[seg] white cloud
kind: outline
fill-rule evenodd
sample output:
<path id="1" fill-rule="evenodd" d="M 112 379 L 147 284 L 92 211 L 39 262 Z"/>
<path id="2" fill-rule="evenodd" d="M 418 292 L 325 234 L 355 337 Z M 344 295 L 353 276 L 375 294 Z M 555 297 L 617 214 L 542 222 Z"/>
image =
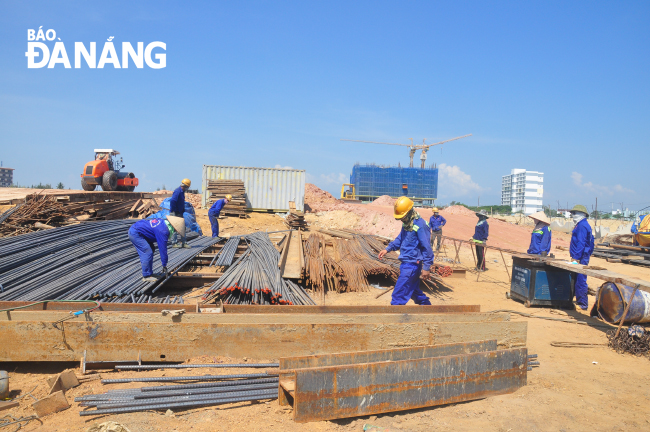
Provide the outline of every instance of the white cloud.
<path id="1" fill-rule="evenodd" d="M 279 169 L 293 169 L 293 167 L 289 166 L 281 166 L 280 164 L 276 164 L 274 168 Z"/>
<path id="2" fill-rule="evenodd" d="M 327 184 L 337 184 L 341 185 L 344 183 L 348 183 L 349 177 L 342 173 L 331 173 L 329 174 L 321 174 L 319 178 L 320 182 Z"/>
<path id="3" fill-rule="evenodd" d="M 438 165 L 439 173 L 439 196 L 441 191 L 446 196 L 464 196 L 474 192 L 480 192 L 484 189 L 472 180 L 470 175 L 464 172 L 457 166 L 451 166 L 444 163 Z"/>
<path id="4" fill-rule="evenodd" d="M 598 185 L 591 182 L 582 183 L 583 175 L 577 172 L 572 172 L 571 177 L 575 185 L 582 189 L 582 190 L 598 194 L 611 196 L 615 194 L 622 193 L 634 193 L 634 191 L 630 189 L 626 188 L 619 184 L 617 184 L 611 187 L 607 186 Z"/>

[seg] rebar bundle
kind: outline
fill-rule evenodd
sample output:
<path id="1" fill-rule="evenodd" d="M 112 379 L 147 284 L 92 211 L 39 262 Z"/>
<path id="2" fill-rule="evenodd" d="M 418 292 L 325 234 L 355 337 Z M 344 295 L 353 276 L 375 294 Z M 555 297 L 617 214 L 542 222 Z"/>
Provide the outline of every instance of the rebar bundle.
<path id="1" fill-rule="evenodd" d="M 0 300 L 25 301 L 35 301 L 53 299 L 87 300 L 92 299 L 104 302 L 164 302 L 170 298 L 156 299 L 152 296 L 168 278 L 153 282 L 143 282 L 139 257 L 128 236 L 128 230 L 134 221 L 119 220 L 89 222 L 12 237 L 0 238 Z M 181 267 L 195 256 L 219 239 L 209 237 L 198 237 L 188 241 L 190 248 L 168 249 L 168 268 L 172 271 Z M 162 272 L 159 254 L 157 249 L 154 255 L 154 271 Z"/>
<path id="2" fill-rule="evenodd" d="M 203 303 L 222 301 L 227 304 L 263 304 L 315 305 L 313 301 L 302 287 L 291 281 L 282 278 L 278 264 L 280 255 L 270 240 L 267 233 L 259 232 L 243 237 L 248 246 L 247 250 L 239 257 L 209 289 L 203 299 Z"/>
<path id="3" fill-rule="evenodd" d="M 175 385 L 113 390 L 106 393 L 82 396 L 74 399 L 82 406 L 95 407 L 97 410 L 88 410 L 79 412 L 81 416 L 86 416 L 110 413 L 132 412 L 156 409 L 185 408 L 215 405 L 243 401 L 278 398 L 278 377 L 272 377 L 255 379 L 238 379 L 225 381 Z M 230 379 L 234 376 L 222 376 L 223 379 Z M 201 381 L 204 377 L 192 377 Z"/>
<path id="4" fill-rule="evenodd" d="M 232 263 L 241 239 L 241 237 L 238 236 L 234 237 L 230 237 L 224 245 L 219 254 L 216 258 L 215 266 L 230 266 Z"/>

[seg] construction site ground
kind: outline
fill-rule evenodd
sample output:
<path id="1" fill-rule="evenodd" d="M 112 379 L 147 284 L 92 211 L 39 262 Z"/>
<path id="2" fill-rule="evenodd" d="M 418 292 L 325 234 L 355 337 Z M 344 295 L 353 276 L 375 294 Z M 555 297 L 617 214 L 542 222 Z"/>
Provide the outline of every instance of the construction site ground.
<path id="1" fill-rule="evenodd" d="M 650 361 L 645 357 L 618 354 L 607 347 L 606 329 L 589 325 L 603 322 L 589 317 L 587 312 L 524 307 L 521 303 L 506 299 L 512 262 L 510 254 L 504 254 L 506 268 L 499 252 L 487 251 L 487 272 L 479 274 L 468 272 L 466 279 L 448 278 L 440 289 L 427 292 L 433 304 L 480 304 L 482 312 L 508 310 L 547 317 L 574 319 L 577 324 L 523 317 L 512 313 L 511 320 L 528 320 L 528 352 L 538 354 L 541 365 L 528 373 L 528 385 L 511 394 L 458 404 L 364 417 L 304 424 L 293 422 L 290 408 L 280 407 L 277 401 L 241 403 L 169 413 L 155 411 L 93 417 L 79 417 L 79 403 L 72 402 L 75 397 L 111 389 L 142 386 L 138 383 L 103 385 L 98 381 L 87 382 L 66 392 L 72 408 L 43 418 L 43 424 L 33 421 L 21 430 L 70 431 L 87 431 L 92 425 L 112 421 L 122 424 L 132 432 L 171 431 L 362 431 L 365 424 L 388 428 L 392 431 L 600 431 L 650 431 Z M 391 206 L 350 205 L 337 202 L 329 210 L 321 208 L 305 215 L 312 228 L 354 228 L 369 233 L 394 237 L 401 225 L 393 219 Z M 26 393 L 36 387 L 32 394 L 39 399 L 48 394 L 45 379 L 70 367 L 80 376 L 78 365 L 62 364 L 18 364 L 9 369 L 11 389 Z M 248 219 L 226 218 L 220 220 L 221 234 L 225 236 L 286 229 L 281 217 L 274 214 L 250 213 Z M 489 244 L 523 252 L 528 248 L 531 228 L 491 219 Z M 326 305 L 389 305 L 391 293 L 375 298 L 382 290 L 374 289 L 369 292 L 340 294 L 328 293 L 324 300 Z M 443 234 L 467 240 L 473 233 L 476 216 L 453 207 L 445 216 L 448 221 Z M 200 374 L 250 373 L 250 370 L 209 369 L 191 370 L 184 369 L 146 372 L 100 372 L 103 378 L 137 376 L 174 376 Z M 592 258 L 591 264 L 604 267 L 615 272 L 650 280 L 650 269 Z M 268 358 L 234 359 L 219 357 L 219 346 L 214 346 L 215 355 L 194 359 L 188 359 L 188 363 L 216 363 L 263 362 L 273 360 Z M 553 252 L 558 257 L 568 259 L 568 252 L 555 248 L 568 246 L 570 235 L 558 233 L 553 236 Z M 31 397 L 20 399 L 20 407 L 0 413 L 23 417 L 33 414 Z M 471 269 L 474 265 L 472 251 L 464 244 L 460 251 L 461 267 Z M 206 210 L 197 210 L 197 219 L 205 235 L 211 235 Z M 595 344 L 587 348 L 561 348 L 550 345 L 553 341 Z M 453 246 L 447 244 L 436 258 L 455 258 Z M 597 288 L 602 282 L 589 277 L 589 288 Z M 430 210 L 420 210 L 421 216 L 429 218 Z M 590 308 L 595 297 L 589 296 Z M 319 305 L 323 300 L 314 295 Z"/>

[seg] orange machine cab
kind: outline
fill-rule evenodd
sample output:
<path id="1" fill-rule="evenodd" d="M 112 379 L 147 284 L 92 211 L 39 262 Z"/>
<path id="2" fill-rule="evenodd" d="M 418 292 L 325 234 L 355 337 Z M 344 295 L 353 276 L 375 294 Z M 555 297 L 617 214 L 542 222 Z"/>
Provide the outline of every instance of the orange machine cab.
<path id="1" fill-rule="evenodd" d="M 124 166 L 120 157 L 119 161 L 116 157 L 120 152 L 110 149 L 95 149 L 95 160 L 86 163 L 81 174 L 81 184 L 83 189 L 87 191 L 95 190 L 96 186 L 100 185 L 104 191 L 133 191 L 139 184 L 138 180 L 132 172 L 120 171 Z"/>

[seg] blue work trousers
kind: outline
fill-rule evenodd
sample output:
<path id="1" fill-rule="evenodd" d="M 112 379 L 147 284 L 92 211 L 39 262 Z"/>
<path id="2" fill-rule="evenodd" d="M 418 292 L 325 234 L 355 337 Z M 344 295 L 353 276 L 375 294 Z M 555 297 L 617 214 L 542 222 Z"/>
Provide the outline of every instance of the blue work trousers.
<path id="1" fill-rule="evenodd" d="M 143 277 L 147 277 L 152 276 L 153 258 L 155 247 L 154 242 L 150 241 L 136 231 L 129 230 L 129 238 L 138 252 L 141 263 Z"/>
<path id="2" fill-rule="evenodd" d="M 586 310 L 588 307 L 588 293 L 587 276 L 582 274 L 577 274 L 576 278 L 575 287 L 575 292 L 576 302 L 581 309 Z M 588 265 L 589 261 L 589 258 L 585 259 L 584 258 L 580 260 L 580 264 L 584 265 Z"/>
<path id="3" fill-rule="evenodd" d="M 209 220 L 211 224 L 212 236 L 213 237 L 217 237 L 219 233 L 219 229 L 218 216 L 216 215 L 209 214 Z"/>
<path id="4" fill-rule="evenodd" d="M 417 305 L 431 305 L 429 297 L 422 292 L 419 287 L 422 264 L 402 263 L 400 266 L 400 274 L 393 290 L 391 305 L 405 305 L 411 298 Z"/>

